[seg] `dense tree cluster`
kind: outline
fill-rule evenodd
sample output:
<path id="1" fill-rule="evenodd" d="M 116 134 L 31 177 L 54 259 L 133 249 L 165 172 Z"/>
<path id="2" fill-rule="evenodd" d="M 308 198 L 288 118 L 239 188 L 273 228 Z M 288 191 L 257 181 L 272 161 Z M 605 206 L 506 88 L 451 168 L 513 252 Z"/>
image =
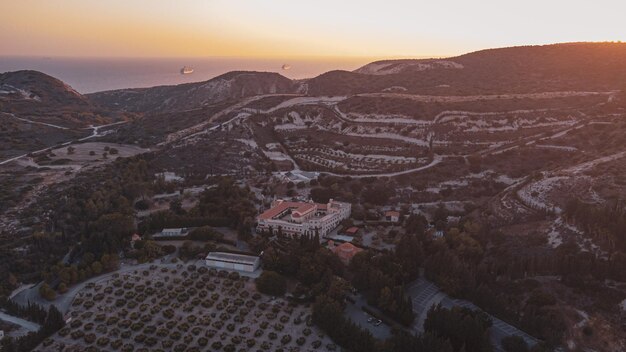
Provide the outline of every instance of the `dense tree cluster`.
<path id="1" fill-rule="evenodd" d="M 193 227 L 213 226 L 218 227 L 229 227 L 237 229 L 241 235 L 249 234 L 256 212 L 253 201 L 253 195 L 247 187 L 240 187 L 233 178 L 225 177 L 219 180 L 216 186 L 205 190 L 201 195 L 198 204 L 187 212 L 182 209 L 162 211 L 153 214 L 140 224 L 139 230 L 144 233 L 153 233 L 164 228 Z"/>
<path id="2" fill-rule="evenodd" d="M 622 201 L 615 201 L 602 206 L 584 203 L 577 199 L 573 199 L 567 203 L 565 210 L 565 215 L 582 228 L 588 234 L 601 243 L 606 244 L 609 249 L 613 252 L 617 252 L 626 253 L 626 203 Z"/>
<path id="3" fill-rule="evenodd" d="M 67 286 L 93 275 L 95 271 L 108 270 L 106 255 L 116 256 L 121 248 L 126 246 L 130 235 L 134 230 L 131 204 L 143 191 L 149 188 L 152 177 L 144 156 L 116 160 L 105 167 L 78 174 L 72 181 L 56 185 L 40 200 L 21 213 L 27 224 L 31 217 L 34 229 L 32 235 L 13 242 L 11 245 L 28 247 L 28 251 L 14 251 L 9 248 L 0 255 L 0 272 L 15 276 L 15 280 L 0 280 L 5 294 L 15 287 L 14 283 L 36 281 L 44 277 L 55 290 L 60 283 Z M 59 262 L 69 252 L 64 265 Z M 83 261 L 84 256 L 92 259 Z"/>
<path id="4" fill-rule="evenodd" d="M 464 220 L 456 227 L 447 228 L 445 236 L 441 238 L 423 237 L 421 241 L 426 255 L 423 266 L 427 277 L 450 295 L 468 299 L 486 311 L 514 325 L 554 346 L 560 343 L 565 327 L 564 319 L 554 302 L 549 305 L 550 300 L 540 300 L 532 299 L 535 295 L 541 296 L 539 292 L 534 292 L 537 286 L 524 278 L 537 275 L 562 275 L 566 281 L 584 277 L 594 266 L 601 267 L 598 260 L 581 260 L 586 256 L 581 254 L 576 246 L 562 245 L 550 256 L 538 254 L 530 255 L 523 252 L 503 248 L 487 253 L 485 249 L 489 242 L 504 235 L 497 233 L 492 233 L 471 220 Z M 530 294 L 530 299 L 524 299 Z"/>
<path id="5" fill-rule="evenodd" d="M 390 316 L 406 326 L 413 322 L 414 316 L 411 298 L 404 293 L 404 284 L 415 278 L 418 274 L 416 269 L 421 258 L 417 256 L 419 249 L 418 243 L 414 243 L 415 247 L 411 248 L 404 248 L 399 257 L 391 253 L 377 253 L 370 251 L 366 251 L 356 254 L 349 265 L 353 275 L 352 284 L 358 289 L 364 291 L 369 303 L 378 307 Z M 417 255 L 409 256 L 401 255 L 405 253 L 414 253 Z M 405 271 L 403 264 L 408 267 Z"/>
<path id="6" fill-rule="evenodd" d="M 314 323 L 330 336 L 333 341 L 349 351 L 370 352 L 377 351 L 376 341 L 369 332 L 360 328 L 352 322 L 344 317 L 343 312 L 344 307 L 341 302 L 331 297 L 324 295 L 319 295 L 313 306 L 312 318 Z"/>
<path id="7" fill-rule="evenodd" d="M 438 337 L 450 341 L 454 351 L 492 352 L 492 346 L 489 338 L 488 331 L 492 324 L 491 319 L 484 313 L 466 308 L 456 307 L 449 309 L 443 308 L 439 305 L 430 309 L 424 325 L 424 330 L 433 334 Z"/>
<path id="8" fill-rule="evenodd" d="M 302 236 L 298 238 L 287 238 L 279 239 L 270 243 L 265 249 L 263 257 L 263 263 L 264 269 L 278 272 L 286 276 L 295 278 L 305 286 L 313 288 L 313 291 L 307 291 L 315 296 L 315 292 L 323 292 L 329 276 L 342 274 L 343 265 L 335 255 L 327 249 L 320 245 L 318 236 Z"/>
<path id="9" fill-rule="evenodd" d="M 287 283 L 285 277 L 280 274 L 273 271 L 265 270 L 255 281 L 256 287 L 259 292 L 274 296 L 281 296 L 285 294 L 286 290 Z"/>

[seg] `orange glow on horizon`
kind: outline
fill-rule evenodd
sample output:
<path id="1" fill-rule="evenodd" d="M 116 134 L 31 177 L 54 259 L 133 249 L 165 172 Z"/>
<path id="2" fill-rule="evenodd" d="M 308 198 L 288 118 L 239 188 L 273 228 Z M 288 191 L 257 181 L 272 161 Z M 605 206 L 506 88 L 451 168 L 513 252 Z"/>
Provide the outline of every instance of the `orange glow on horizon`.
<path id="1" fill-rule="evenodd" d="M 251 1 L 241 0 L 189 0 L 185 1 L 147 0 L 122 1 L 68 0 L 49 1 L 39 0 L 23 0 L 0 2 L 0 55 L 107 57 L 204 57 L 208 56 L 270 58 L 364 58 L 451 56 L 483 48 L 571 41 L 604 41 L 626 36 L 626 26 L 622 25 L 619 8 L 626 5 L 605 0 L 583 5 L 557 0 L 537 6 L 529 4 L 540 0 L 531 0 L 523 4 L 506 4 L 493 0 L 486 0 L 478 4 L 454 0 L 445 4 L 428 3 L 420 4 L 406 0 L 389 0 L 382 9 L 379 3 L 371 0 L 337 2 L 321 0 L 314 3 L 283 0 Z"/>

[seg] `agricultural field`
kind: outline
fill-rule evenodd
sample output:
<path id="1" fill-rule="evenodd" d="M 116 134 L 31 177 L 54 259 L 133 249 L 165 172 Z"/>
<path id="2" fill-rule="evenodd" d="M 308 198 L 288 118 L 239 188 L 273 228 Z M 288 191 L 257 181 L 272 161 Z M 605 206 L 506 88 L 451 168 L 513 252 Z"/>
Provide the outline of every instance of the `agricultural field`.
<path id="1" fill-rule="evenodd" d="M 310 309 L 305 305 L 299 305 L 258 293 L 252 280 L 237 273 L 180 264 L 176 265 L 154 265 L 145 271 L 113 275 L 105 281 L 91 284 L 77 294 L 68 313 L 71 320 L 66 326 L 38 347 L 37 351 L 204 351 L 332 351 L 340 349 L 311 323 Z"/>

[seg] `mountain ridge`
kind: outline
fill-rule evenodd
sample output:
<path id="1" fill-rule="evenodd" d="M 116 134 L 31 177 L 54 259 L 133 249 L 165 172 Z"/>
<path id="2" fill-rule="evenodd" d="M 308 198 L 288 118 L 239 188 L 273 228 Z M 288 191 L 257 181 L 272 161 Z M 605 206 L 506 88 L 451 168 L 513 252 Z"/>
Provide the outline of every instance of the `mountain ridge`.
<path id="1" fill-rule="evenodd" d="M 268 94 L 291 93 L 295 90 L 296 84 L 291 80 L 277 73 L 271 72 L 245 71 L 232 71 L 205 81 L 165 86 L 159 86 L 148 88 L 122 89 L 88 94 L 89 98 L 96 102 L 107 106 L 130 111 L 142 112 L 151 111 L 171 111 L 195 109 L 208 105 L 232 99 L 237 99 L 257 95 Z"/>

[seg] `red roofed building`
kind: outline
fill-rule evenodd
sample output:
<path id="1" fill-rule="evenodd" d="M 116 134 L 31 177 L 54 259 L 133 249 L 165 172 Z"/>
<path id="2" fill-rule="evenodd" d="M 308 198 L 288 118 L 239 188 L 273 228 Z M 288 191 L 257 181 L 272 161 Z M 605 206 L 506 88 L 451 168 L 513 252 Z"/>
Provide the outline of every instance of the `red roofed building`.
<path id="1" fill-rule="evenodd" d="M 385 212 L 385 217 L 386 221 L 393 222 L 395 223 L 399 221 L 400 217 L 400 213 L 397 211 L 389 211 Z"/>
<path id="2" fill-rule="evenodd" d="M 277 200 L 273 202 L 271 208 L 260 214 L 257 218 L 257 232 L 271 231 L 278 234 L 279 230 L 284 234 L 293 235 L 314 235 L 317 233 L 323 237 L 339 225 L 342 220 L 348 218 L 351 212 L 351 204 L 347 203 L 337 202 L 331 199 L 327 204 L 320 204 L 312 202 L 293 202 L 281 200 Z"/>
<path id="3" fill-rule="evenodd" d="M 354 227 L 354 226 L 344 230 L 345 234 L 352 236 L 356 235 L 358 233 L 359 229 L 358 227 Z"/>
<path id="4" fill-rule="evenodd" d="M 351 243 L 347 242 L 337 246 L 335 246 L 333 241 L 328 241 L 328 248 L 336 255 L 337 255 L 342 262 L 347 265 L 357 253 L 358 253 L 364 250 L 355 246 Z"/>

